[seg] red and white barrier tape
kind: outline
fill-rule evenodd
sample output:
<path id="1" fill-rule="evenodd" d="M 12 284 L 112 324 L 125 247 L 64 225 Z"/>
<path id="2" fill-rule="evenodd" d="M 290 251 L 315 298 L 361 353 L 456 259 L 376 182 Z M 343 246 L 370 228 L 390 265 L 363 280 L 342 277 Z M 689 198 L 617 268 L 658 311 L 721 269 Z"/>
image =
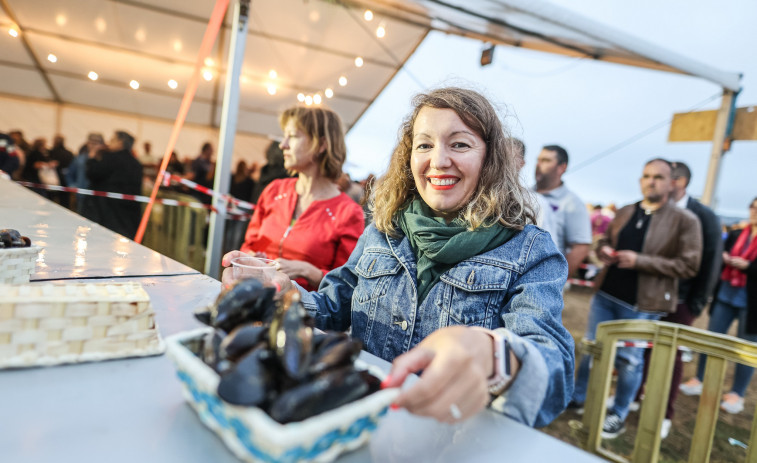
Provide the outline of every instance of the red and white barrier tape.
<path id="1" fill-rule="evenodd" d="M 591 288 L 595 286 L 594 285 L 593 281 L 588 280 L 584 280 L 576 278 L 570 278 L 566 281 L 571 285 L 573 285 L 587 287 Z"/>
<path id="2" fill-rule="evenodd" d="M 169 186 L 165 183 L 172 180 L 177 183 L 184 185 L 192 189 L 216 198 L 219 197 L 236 206 L 251 210 L 254 210 L 255 206 L 254 204 L 235 198 L 229 195 L 218 193 L 207 187 L 200 185 L 195 182 L 185 179 L 177 175 L 172 174 L 165 171 L 163 179 L 163 186 Z"/>
<path id="3" fill-rule="evenodd" d="M 34 183 L 22 181 L 17 181 L 18 184 L 28 187 L 53 191 L 60 191 L 107 198 L 125 200 L 148 203 L 150 198 L 146 196 L 107 192 L 88 189 Z M 196 202 L 179 201 L 174 199 L 160 198 L 155 202 L 170 206 L 182 206 L 200 209 L 207 209 L 215 211 L 214 206 Z M 227 211 L 227 214 L 236 220 L 245 220 L 251 218 L 250 214 Z"/>
<path id="4" fill-rule="evenodd" d="M 654 343 L 650 341 L 616 341 L 616 347 L 623 347 L 630 348 L 628 347 L 643 348 L 652 348 L 654 345 Z M 690 351 L 690 349 L 686 347 L 682 346 L 678 346 L 678 350 L 685 351 Z"/>

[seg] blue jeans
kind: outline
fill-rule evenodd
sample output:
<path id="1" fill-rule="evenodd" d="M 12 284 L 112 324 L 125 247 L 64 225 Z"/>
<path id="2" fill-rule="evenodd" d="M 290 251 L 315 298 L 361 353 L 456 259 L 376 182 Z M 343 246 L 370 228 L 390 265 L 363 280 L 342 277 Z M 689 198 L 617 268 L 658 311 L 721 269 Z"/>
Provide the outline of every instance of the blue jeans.
<path id="1" fill-rule="evenodd" d="M 711 315 L 708 326 L 708 330 L 717 333 L 727 333 L 733 321 L 738 319 L 738 323 L 737 336 L 748 341 L 757 342 L 757 335 L 750 335 L 745 333 L 747 309 L 737 307 L 717 299 L 713 304 Z M 731 391 L 743 397 L 753 374 L 754 368 L 738 363 L 736 363 Z M 697 369 L 697 377 L 701 382 L 704 377 L 705 366 L 706 362 L 706 355 L 700 353 Z"/>
<path id="2" fill-rule="evenodd" d="M 629 406 L 636 394 L 642 380 L 644 359 L 644 349 L 632 347 L 619 347 L 616 352 L 615 367 L 618 372 L 614 406 L 608 411 L 617 415 L 624 421 L 629 411 Z M 591 341 L 595 339 L 597 325 L 602 322 L 620 320 L 659 320 L 662 314 L 635 311 L 603 294 L 599 292 L 592 298 L 587 330 L 584 336 Z M 583 355 L 578 370 L 573 397 L 574 401 L 581 404 L 585 403 L 592 358 L 590 355 Z"/>

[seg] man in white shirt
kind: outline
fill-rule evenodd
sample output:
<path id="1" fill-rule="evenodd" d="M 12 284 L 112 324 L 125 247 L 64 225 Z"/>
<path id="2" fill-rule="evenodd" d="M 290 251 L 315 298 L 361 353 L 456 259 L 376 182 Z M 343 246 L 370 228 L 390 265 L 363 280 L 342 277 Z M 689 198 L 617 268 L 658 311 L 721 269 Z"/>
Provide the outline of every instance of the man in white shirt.
<path id="1" fill-rule="evenodd" d="M 553 214 L 554 222 L 554 228 L 549 230 L 563 255 L 565 256 L 569 266 L 569 276 L 573 275 L 587 256 L 592 242 L 591 225 L 587 208 L 581 199 L 566 187 L 562 180 L 562 176 L 568 168 L 568 155 L 565 149 L 557 145 L 547 145 L 542 150 L 537 159 L 535 174 L 536 183 L 535 188 L 536 192 L 543 195 Z"/>

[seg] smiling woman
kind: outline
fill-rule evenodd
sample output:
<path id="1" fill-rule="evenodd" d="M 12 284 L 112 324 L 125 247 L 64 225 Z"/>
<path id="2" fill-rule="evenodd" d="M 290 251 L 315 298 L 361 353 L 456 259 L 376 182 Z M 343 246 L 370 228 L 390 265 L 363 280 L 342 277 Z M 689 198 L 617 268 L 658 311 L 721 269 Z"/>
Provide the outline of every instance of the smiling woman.
<path id="1" fill-rule="evenodd" d="M 413 111 L 404 123 L 386 175 L 379 180 L 371 199 L 375 221 L 364 232 L 346 263 L 325 275 L 317 292 L 300 291 L 303 303 L 320 329 L 350 331 L 369 352 L 394 363 L 383 387 L 400 387 L 409 374 L 422 371 L 419 381 L 399 395 L 394 406 L 450 423 L 470 417 L 488 406 L 528 425 L 544 426 L 563 410 L 571 394 L 574 362 L 573 339 L 561 324 L 562 290 L 567 274 L 567 264 L 547 233 L 533 225 L 534 215 L 528 191 L 519 181 L 517 156 L 492 105 L 477 92 L 458 88 L 443 88 L 415 97 Z M 285 274 L 278 273 L 274 278 L 284 292 L 293 286 Z"/>

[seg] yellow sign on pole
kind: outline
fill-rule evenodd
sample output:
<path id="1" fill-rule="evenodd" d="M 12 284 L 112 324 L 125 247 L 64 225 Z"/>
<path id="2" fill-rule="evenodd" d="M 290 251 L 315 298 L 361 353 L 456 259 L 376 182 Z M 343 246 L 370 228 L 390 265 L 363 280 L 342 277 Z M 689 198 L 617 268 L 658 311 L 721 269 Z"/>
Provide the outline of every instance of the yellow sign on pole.
<path id="1" fill-rule="evenodd" d="M 715 127 L 718 111 L 714 110 L 674 114 L 669 134 L 668 142 L 713 141 Z M 731 136 L 732 140 L 757 140 L 757 106 L 751 106 L 736 109 L 733 128 Z"/>

